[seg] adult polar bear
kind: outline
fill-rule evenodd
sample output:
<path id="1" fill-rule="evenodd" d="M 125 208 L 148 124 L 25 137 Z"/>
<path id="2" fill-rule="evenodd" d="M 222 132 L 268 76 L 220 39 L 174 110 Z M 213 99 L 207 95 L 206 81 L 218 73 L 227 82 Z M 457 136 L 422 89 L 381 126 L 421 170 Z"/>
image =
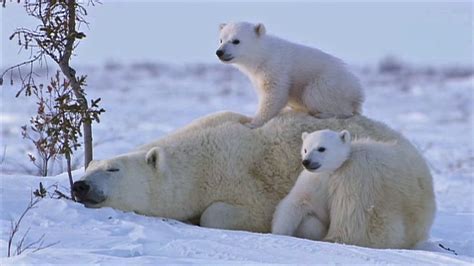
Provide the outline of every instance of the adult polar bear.
<path id="1" fill-rule="evenodd" d="M 412 153 L 423 176 L 413 176 L 420 186 L 419 192 L 412 197 L 427 197 L 426 206 L 405 206 L 417 208 L 421 217 L 433 212 L 434 200 L 432 178 L 423 159 L 416 149 L 401 135 L 383 124 L 358 115 L 347 119 L 318 119 L 306 114 L 289 111 L 279 115 L 260 128 L 251 130 L 241 123 L 249 121 L 247 117 L 234 113 L 226 112 L 210 115 L 194 122 L 180 130 L 153 143 L 143 146 L 132 152 L 108 160 L 96 161 L 91 163 L 82 179 L 74 184 L 74 190 L 77 197 L 89 207 L 99 207 L 106 206 L 147 215 L 166 217 L 184 221 L 198 221 L 202 226 L 218 228 L 246 230 L 260 232 L 270 232 L 272 216 L 278 202 L 287 195 L 301 170 L 300 148 L 302 132 L 319 130 L 327 128 L 338 131 L 346 129 L 355 137 L 367 137 L 379 141 L 396 141 L 405 148 L 408 153 Z M 413 226 L 425 231 L 424 237 L 429 230 L 432 220 L 423 220 Z"/>

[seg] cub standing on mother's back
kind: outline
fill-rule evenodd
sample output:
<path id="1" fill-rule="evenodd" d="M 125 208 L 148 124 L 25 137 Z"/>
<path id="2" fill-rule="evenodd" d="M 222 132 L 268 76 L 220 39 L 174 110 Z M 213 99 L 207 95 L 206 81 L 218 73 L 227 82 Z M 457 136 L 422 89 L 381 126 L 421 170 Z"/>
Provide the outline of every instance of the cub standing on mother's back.
<path id="1" fill-rule="evenodd" d="M 259 127 L 275 116 L 287 105 L 297 110 L 307 112 L 319 118 L 339 117 L 344 118 L 361 113 L 361 106 L 364 99 L 363 91 L 357 78 L 349 71 L 341 60 L 317 49 L 293 43 L 265 33 L 265 28 L 263 24 L 256 25 L 246 22 L 220 24 L 220 46 L 216 52 L 216 54 L 222 62 L 233 64 L 250 78 L 256 88 L 259 95 L 259 106 L 256 115 L 247 125 L 251 128 Z"/>

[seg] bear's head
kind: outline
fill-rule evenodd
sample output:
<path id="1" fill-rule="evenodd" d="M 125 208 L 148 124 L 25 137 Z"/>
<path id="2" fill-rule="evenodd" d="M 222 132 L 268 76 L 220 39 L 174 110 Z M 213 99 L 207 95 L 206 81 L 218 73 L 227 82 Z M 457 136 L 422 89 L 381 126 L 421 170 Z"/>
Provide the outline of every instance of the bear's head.
<path id="1" fill-rule="evenodd" d="M 196 186 L 192 166 L 183 165 L 182 160 L 189 162 L 192 158 L 181 152 L 172 152 L 168 147 L 156 146 L 148 150 L 142 150 L 129 153 L 106 160 L 92 161 L 87 168 L 84 176 L 73 184 L 73 193 L 78 201 L 91 208 L 110 207 L 126 211 L 132 211 L 142 214 L 167 217 L 181 220 L 185 220 L 194 215 L 197 208 L 193 208 L 195 201 L 190 200 L 191 195 L 190 191 Z M 175 158 L 179 153 L 181 160 Z"/>
<path id="2" fill-rule="evenodd" d="M 261 54 L 261 47 L 260 42 L 265 33 L 265 28 L 263 24 L 253 24 L 246 22 L 239 22 L 237 23 L 233 23 L 221 24 L 219 38 L 220 45 L 216 52 L 216 54 L 221 61 L 227 63 L 244 63 L 252 61 Z"/>
<path id="3" fill-rule="evenodd" d="M 145 160 L 146 152 L 140 151 L 119 156 L 106 160 L 91 161 L 84 176 L 78 181 L 73 184 L 73 191 L 77 200 L 88 207 L 94 207 L 109 206 L 118 204 L 122 207 L 127 205 L 132 211 L 137 206 L 142 206 L 147 200 L 147 190 L 144 184 L 149 182 L 147 181 L 156 175 L 156 173 L 153 168 L 148 166 Z M 135 195 L 131 197 L 126 195 Z"/>
<path id="4" fill-rule="evenodd" d="M 151 209 L 159 211 L 160 207 L 166 204 L 166 199 L 170 195 L 164 195 L 166 191 L 157 192 L 157 188 L 169 180 L 168 171 L 164 164 L 164 155 L 157 146 L 148 151 L 138 151 L 115 157 L 111 159 L 105 160 L 92 161 L 87 168 L 84 176 L 73 184 L 73 192 L 77 200 L 82 203 L 87 207 L 96 208 L 107 206 L 119 209 L 141 213 L 146 213 Z M 161 203 L 150 207 L 152 203 L 158 201 Z"/>
<path id="5" fill-rule="evenodd" d="M 306 170 L 313 172 L 332 172 L 336 170 L 348 159 L 351 149 L 350 145 L 351 139 L 350 133 L 346 130 L 339 132 L 337 132 L 326 129 L 324 130 L 316 131 L 312 133 L 303 132 L 302 135 L 303 143 L 301 151 L 302 159 L 302 163 Z"/>

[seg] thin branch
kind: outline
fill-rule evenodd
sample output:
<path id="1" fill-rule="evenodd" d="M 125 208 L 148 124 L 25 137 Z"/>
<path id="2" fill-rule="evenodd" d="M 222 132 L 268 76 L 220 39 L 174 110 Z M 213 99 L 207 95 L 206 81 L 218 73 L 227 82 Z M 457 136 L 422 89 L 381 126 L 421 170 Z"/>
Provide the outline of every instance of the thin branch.
<path id="1" fill-rule="evenodd" d="M 13 219 L 11 221 L 11 230 L 8 242 L 8 247 L 7 256 L 10 257 L 11 255 L 11 247 L 13 240 L 19 229 L 21 223 L 26 214 L 32 209 L 34 209 L 41 199 L 42 198 L 37 198 L 33 200 L 33 197 L 31 193 L 30 197 L 30 201 L 28 205 L 19 218 L 15 223 Z"/>
<path id="2" fill-rule="evenodd" d="M 57 194 L 59 197 L 56 199 L 64 198 L 70 200 L 71 200 L 73 199 L 69 197 L 60 191 L 56 189 L 55 191 L 54 189 L 54 194 Z"/>
<path id="3" fill-rule="evenodd" d="M 41 242 L 41 244 L 31 252 L 34 253 L 40 250 L 42 250 L 58 244 L 60 243 L 60 241 L 56 241 L 56 242 L 51 243 L 45 246 L 43 246 L 43 242 Z"/>
<path id="4" fill-rule="evenodd" d="M 4 75 L 9 71 L 14 70 L 12 69 L 18 68 L 22 66 L 27 64 L 31 64 L 33 63 L 40 58 L 43 54 L 41 53 L 39 54 L 33 58 L 27 61 L 25 61 L 16 65 L 12 66 L 8 68 L 1 74 L 0 79 L 4 80 L 3 79 Z"/>
<path id="5" fill-rule="evenodd" d="M 0 160 L 0 165 L 2 165 L 5 161 L 6 157 L 6 153 L 7 147 L 5 144 L 3 151 L 2 156 Z"/>
<path id="6" fill-rule="evenodd" d="M 11 226 L 9 238 L 8 242 L 7 257 L 11 257 L 13 255 L 19 255 L 26 251 L 26 250 L 33 249 L 32 253 L 43 249 L 50 247 L 59 243 L 59 241 L 51 243 L 45 246 L 44 241 L 45 234 L 43 234 L 36 240 L 26 244 L 26 239 L 31 229 L 29 226 L 19 241 L 17 242 L 16 247 L 15 254 L 12 254 L 12 244 L 15 237 L 18 233 L 23 219 L 29 211 L 37 207 L 36 205 L 39 203 L 42 198 L 40 197 L 33 198 L 33 192 L 30 195 L 30 200 L 27 206 L 16 222 L 11 218 Z"/>
<path id="7" fill-rule="evenodd" d="M 23 235 L 23 236 L 19 242 L 17 244 L 16 254 L 18 255 L 22 253 L 22 249 L 24 241 L 27 235 L 30 231 L 31 227 L 29 227 L 25 232 Z"/>

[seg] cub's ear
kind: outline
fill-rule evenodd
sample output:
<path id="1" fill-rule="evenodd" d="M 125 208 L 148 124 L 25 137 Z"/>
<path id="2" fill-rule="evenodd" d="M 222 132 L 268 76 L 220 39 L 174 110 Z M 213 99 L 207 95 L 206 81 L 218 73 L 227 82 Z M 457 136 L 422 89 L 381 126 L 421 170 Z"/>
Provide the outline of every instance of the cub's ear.
<path id="1" fill-rule="evenodd" d="M 305 132 L 303 132 L 301 137 L 303 141 L 304 141 L 304 140 L 307 136 L 309 133 Z"/>
<path id="2" fill-rule="evenodd" d="M 349 131 L 345 130 L 344 130 L 342 131 L 341 131 L 339 135 L 343 143 L 347 143 L 351 141 L 351 136 Z"/>
<path id="3" fill-rule="evenodd" d="M 146 160 L 147 164 L 154 168 L 158 168 L 159 156 L 160 151 L 158 147 L 154 147 L 147 152 L 146 156 Z"/>
<path id="4" fill-rule="evenodd" d="M 226 25 L 226 23 L 221 23 L 219 26 L 219 30 L 222 30 Z"/>
<path id="5" fill-rule="evenodd" d="M 255 31 L 257 35 L 258 37 L 259 35 L 259 37 L 264 35 L 266 32 L 265 26 L 262 23 L 258 23 L 255 27 Z"/>

